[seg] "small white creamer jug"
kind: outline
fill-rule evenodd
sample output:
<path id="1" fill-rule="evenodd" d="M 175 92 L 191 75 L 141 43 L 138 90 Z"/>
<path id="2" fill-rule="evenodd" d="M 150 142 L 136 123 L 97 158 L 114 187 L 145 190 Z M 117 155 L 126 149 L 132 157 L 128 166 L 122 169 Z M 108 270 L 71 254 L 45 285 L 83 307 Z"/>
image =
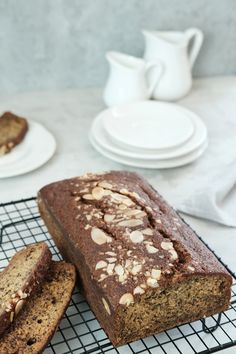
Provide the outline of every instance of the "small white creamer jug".
<path id="1" fill-rule="evenodd" d="M 183 32 L 167 31 L 163 32 L 159 31 L 152 31 L 142 30 L 145 40 L 145 46 L 144 59 L 148 61 L 160 60 L 163 66 L 163 71 L 160 79 L 153 92 L 152 98 L 170 101 L 180 99 L 188 93 L 192 85 L 192 75 L 191 70 L 197 57 L 203 41 L 203 32 L 196 28 L 191 28 Z M 192 39 L 192 44 L 189 49 L 189 44 Z"/>
<path id="2" fill-rule="evenodd" d="M 158 82 L 162 68 L 159 62 L 148 62 L 143 59 L 135 57 L 118 52 L 112 51 L 106 53 L 106 57 L 110 65 L 110 72 L 104 91 L 103 99 L 108 106 L 112 106 L 136 101 L 145 100 L 150 98 Z M 150 75 L 150 80 L 147 79 Z"/>

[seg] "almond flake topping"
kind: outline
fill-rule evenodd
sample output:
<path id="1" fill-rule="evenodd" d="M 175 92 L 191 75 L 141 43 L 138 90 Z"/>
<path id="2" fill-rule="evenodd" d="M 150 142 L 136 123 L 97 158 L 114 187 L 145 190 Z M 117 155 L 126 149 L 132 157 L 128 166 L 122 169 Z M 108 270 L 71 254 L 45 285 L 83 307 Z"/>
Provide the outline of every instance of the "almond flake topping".
<path id="1" fill-rule="evenodd" d="M 149 244 L 147 244 L 146 247 L 148 253 L 153 254 L 158 252 L 158 249 L 155 247 Z"/>
<path id="2" fill-rule="evenodd" d="M 94 199 L 99 200 L 103 198 L 104 194 L 104 189 L 101 187 L 95 187 L 94 189 L 93 187 L 92 193 L 92 197 L 93 195 Z"/>
<path id="3" fill-rule="evenodd" d="M 152 236 L 153 234 L 153 230 L 151 228 L 147 228 L 143 230 L 142 229 L 142 233 L 145 235 Z"/>
<path id="4" fill-rule="evenodd" d="M 94 200 L 93 196 L 91 195 L 93 194 L 86 194 L 82 196 L 84 198 L 82 199 L 89 200 Z"/>
<path id="5" fill-rule="evenodd" d="M 113 274 L 113 270 L 115 266 L 115 265 L 113 262 L 112 264 L 108 264 L 106 271 L 107 271 L 108 275 L 112 275 Z"/>
<path id="6" fill-rule="evenodd" d="M 134 299 L 132 294 L 130 293 L 126 293 L 122 295 L 119 301 L 119 304 L 123 305 L 128 306 L 133 303 L 134 303 Z"/>
<path id="7" fill-rule="evenodd" d="M 138 286 L 134 289 L 133 293 L 134 295 L 138 294 L 142 295 L 141 294 L 145 293 L 144 289 L 143 289 L 139 286 Z"/>
<path id="8" fill-rule="evenodd" d="M 105 214 L 104 217 L 104 221 L 108 223 L 112 222 L 115 217 L 115 215 Z"/>
<path id="9" fill-rule="evenodd" d="M 194 267 L 190 266 L 188 266 L 187 269 L 191 270 L 189 271 L 194 271 L 196 269 Z"/>
<path id="10" fill-rule="evenodd" d="M 147 285 L 150 287 L 154 288 L 158 287 L 158 283 L 156 279 L 150 278 L 148 278 L 147 281 Z"/>
<path id="11" fill-rule="evenodd" d="M 101 245 L 112 241 L 112 238 L 106 234 L 103 230 L 99 229 L 100 228 L 93 227 L 91 231 L 91 235 L 92 239 L 96 244 Z"/>
<path id="12" fill-rule="evenodd" d="M 142 269 L 142 265 L 140 264 L 135 265 L 132 269 L 131 272 L 133 275 L 137 275 L 141 270 Z"/>
<path id="13" fill-rule="evenodd" d="M 102 299 L 103 304 L 105 308 L 105 309 L 110 316 L 111 314 L 111 312 L 109 306 L 107 302 L 103 297 Z"/>
<path id="14" fill-rule="evenodd" d="M 104 188 L 107 189 L 112 189 L 112 185 L 109 183 L 105 181 L 100 181 L 102 182 L 99 182 L 98 186 L 99 184 L 99 186 Z"/>
<path id="15" fill-rule="evenodd" d="M 132 219 L 130 220 L 126 220 L 122 221 L 117 224 L 118 226 L 131 227 L 139 226 L 139 225 L 143 224 L 143 221 L 138 219 Z"/>
<path id="16" fill-rule="evenodd" d="M 108 254 L 106 255 L 112 256 L 116 256 L 116 253 L 111 251 L 108 251 L 104 253 Z"/>
<path id="17" fill-rule="evenodd" d="M 161 241 L 161 245 L 162 249 L 167 250 L 173 250 L 173 243 L 171 242 L 167 242 L 163 241 L 162 243 Z"/>
<path id="18" fill-rule="evenodd" d="M 115 263 L 117 260 L 117 258 L 113 257 L 111 258 L 107 258 L 107 261 L 110 263 Z"/>
<path id="19" fill-rule="evenodd" d="M 97 263 L 95 268 L 96 270 L 105 268 L 106 266 L 107 268 L 107 262 L 106 262 L 102 260 Z"/>
<path id="20" fill-rule="evenodd" d="M 124 274 L 124 269 L 119 263 L 117 266 L 116 264 L 114 271 L 115 269 L 116 274 L 119 275 L 119 276 Z"/>
<path id="21" fill-rule="evenodd" d="M 171 260 L 175 260 L 178 259 L 178 255 L 176 251 L 173 249 L 171 250 L 169 250 L 169 252 L 171 255 Z"/>
<path id="22" fill-rule="evenodd" d="M 18 301 L 15 308 L 15 314 L 17 315 L 23 306 L 25 301 L 25 300 L 22 299 Z"/>
<path id="23" fill-rule="evenodd" d="M 130 234 L 130 240 L 134 243 L 141 243 L 144 239 L 143 235 L 141 231 L 135 230 L 136 231 L 132 231 Z"/>
<path id="24" fill-rule="evenodd" d="M 151 273 L 151 277 L 154 279 L 159 280 L 161 276 L 161 270 L 157 269 L 152 269 Z"/>

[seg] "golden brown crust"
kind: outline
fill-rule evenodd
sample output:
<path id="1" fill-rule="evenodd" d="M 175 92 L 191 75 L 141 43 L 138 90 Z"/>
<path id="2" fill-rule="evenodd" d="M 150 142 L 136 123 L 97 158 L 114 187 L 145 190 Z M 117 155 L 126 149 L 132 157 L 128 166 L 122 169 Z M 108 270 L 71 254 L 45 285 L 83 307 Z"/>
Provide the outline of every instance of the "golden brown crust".
<path id="1" fill-rule="evenodd" d="M 9 152 L 17 145 L 23 140 L 28 130 L 28 123 L 26 119 L 18 116 L 10 112 L 5 112 L 0 118 L 0 156 L 1 156 Z"/>
<path id="2" fill-rule="evenodd" d="M 205 295 L 199 295 L 198 300 L 204 302 L 202 312 L 198 312 L 196 307 L 190 315 L 191 319 L 196 319 L 208 314 L 212 314 L 228 306 L 230 295 L 231 276 L 192 230 L 148 183 L 134 173 L 116 171 L 99 175 L 89 174 L 83 177 L 57 182 L 43 188 L 39 194 L 39 208 L 42 216 L 59 249 L 66 258 L 74 263 L 79 271 L 84 293 L 93 310 L 96 314 L 102 325 L 115 345 L 122 344 L 149 334 L 148 330 L 130 333 L 126 338 L 122 327 L 128 329 L 128 324 L 124 324 L 124 316 L 128 317 L 131 307 L 135 312 L 144 299 L 154 297 L 155 301 L 165 290 L 185 287 L 193 292 L 192 280 L 206 284 Z M 158 322 L 148 326 L 150 334 L 189 320 L 187 314 L 182 318 L 177 310 L 175 323 L 166 321 L 161 327 Z M 215 287 L 215 297 L 220 304 L 210 309 L 210 313 L 206 310 L 211 300 L 209 284 Z"/>

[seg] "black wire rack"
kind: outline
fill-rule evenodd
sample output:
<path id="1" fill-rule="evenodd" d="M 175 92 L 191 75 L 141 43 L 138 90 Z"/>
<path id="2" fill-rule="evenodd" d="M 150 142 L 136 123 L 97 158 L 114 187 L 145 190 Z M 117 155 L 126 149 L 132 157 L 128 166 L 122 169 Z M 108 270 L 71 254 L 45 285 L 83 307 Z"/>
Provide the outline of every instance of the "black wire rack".
<path id="1" fill-rule="evenodd" d="M 232 275 L 234 279 L 234 284 L 232 288 L 232 294 L 231 305 L 229 309 L 221 314 L 197 321 L 179 326 L 164 332 L 129 344 L 115 349 L 100 326 L 96 318 L 77 288 L 74 291 L 71 302 L 61 323 L 51 342 L 44 352 L 44 354 L 79 354 L 90 353 L 97 354 L 101 353 L 112 354 L 142 354 L 146 353 L 157 354 L 199 354 L 214 353 L 220 350 L 236 345 L 236 277 L 228 267 L 217 257 L 224 265 Z M 35 198 L 31 198 L 8 203 L 0 204 L 0 270 L 4 269 L 10 259 L 15 253 L 23 247 L 29 244 L 43 241 L 47 243 L 50 248 L 53 255 L 53 259 L 57 260 L 61 259 L 59 252 L 39 215 Z"/>

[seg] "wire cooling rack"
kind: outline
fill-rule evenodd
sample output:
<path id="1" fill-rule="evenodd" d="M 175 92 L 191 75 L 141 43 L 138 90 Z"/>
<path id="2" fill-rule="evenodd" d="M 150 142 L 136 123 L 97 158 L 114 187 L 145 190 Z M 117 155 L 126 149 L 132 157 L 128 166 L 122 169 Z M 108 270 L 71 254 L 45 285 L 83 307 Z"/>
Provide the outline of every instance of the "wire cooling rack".
<path id="1" fill-rule="evenodd" d="M 229 309 L 221 314 L 191 323 L 182 325 L 157 335 L 151 336 L 118 348 L 114 348 L 96 319 L 93 313 L 77 288 L 75 290 L 70 304 L 65 315 L 62 320 L 59 328 L 55 334 L 51 342 L 44 352 L 44 354 L 79 354 L 90 353 L 97 354 L 101 353 L 112 354 L 142 354 L 146 353 L 157 354 L 190 354 L 195 353 L 199 354 L 214 353 L 220 350 L 236 345 L 236 280 L 235 275 L 226 267 L 234 278 L 231 305 Z M 39 215 L 35 198 L 30 198 L 24 200 L 8 203 L 0 204 L 0 270 L 4 269 L 10 259 L 16 252 L 26 245 L 37 242 L 45 241 L 51 249 L 55 261 L 61 259 L 59 252 L 49 234 L 42 220 Z"/>

